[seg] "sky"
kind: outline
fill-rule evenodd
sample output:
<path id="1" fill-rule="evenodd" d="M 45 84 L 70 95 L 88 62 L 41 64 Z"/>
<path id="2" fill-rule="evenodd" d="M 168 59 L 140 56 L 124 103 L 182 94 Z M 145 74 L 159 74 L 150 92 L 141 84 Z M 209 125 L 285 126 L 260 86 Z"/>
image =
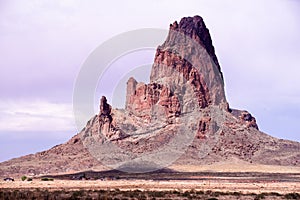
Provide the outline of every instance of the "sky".
<path id="1" fill-rule="evenodd" d="M 172 22 L 179 21 L 182 17 L 198 15 L 202 16 L 210 31 L 225 81 L 225 87 L 227 98 L 231 107 L 250 111 L 256 117 L 259 129 L 273 136 L 285 139 L 300 141 L 300 128 L 298 124 L 300 120 L 300 56 L 300 2 L 296 0 L 246 0 L 242 1 L 234 0 L 189 0 L 183 1 L 171 0 L 160 0 L 144 1 L 134 0 L 120 1 L 112 0 L 108 1 L 60 0 L 30 0 L 26 1 L 10 0 L 0 0 L 0 157 L 0 161 L 39 151 L 45 150 L 57 144 L 65 142 L 78 132 L 74 121 L 72 99 L 73 91 L 77 76 L 84 62 L 93 50 L 113 36 L 132 30 L 144 28 L 156 28 L 167 29 Z M 125 58 L 126 62 L 115 62 L 115 65 L 122 65 L 129 72 L 120 79 L 119 87 L 124 83 L 134 67 L 130 59 L 134 59 L 132 55 Z M 145 58 L 147 64 L 154 57 L 154 50 L 147 50 Z M 138 74 L 142 71 L 149 73 L 151 66 L 143 66 Z M 146 77 L 138 77 L 138 81 L 147 81 Z M 95 96 L 102 94 L 98 90 Z"/>

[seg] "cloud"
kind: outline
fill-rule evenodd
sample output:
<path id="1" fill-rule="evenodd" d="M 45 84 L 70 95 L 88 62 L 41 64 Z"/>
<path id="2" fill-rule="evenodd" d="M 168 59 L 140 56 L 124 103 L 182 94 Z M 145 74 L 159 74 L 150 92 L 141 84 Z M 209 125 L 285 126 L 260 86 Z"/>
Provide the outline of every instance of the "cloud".
<path id="1" fill-rule="evenodd" d="M 17 101 L 0 101 L 0 132 L 11 131 L 66 131 L 75 129 L 73 113 L 71 104 L 55 103 L 44 101 L 23 101 L 19 100 Z"/>

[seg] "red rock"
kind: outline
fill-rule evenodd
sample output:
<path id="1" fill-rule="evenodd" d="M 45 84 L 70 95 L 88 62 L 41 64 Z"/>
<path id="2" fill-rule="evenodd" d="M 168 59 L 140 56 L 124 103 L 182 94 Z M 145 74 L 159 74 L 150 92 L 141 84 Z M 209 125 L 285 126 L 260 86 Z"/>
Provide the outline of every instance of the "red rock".
<path id="1" fill-rule="evenodd" d="M 129 106 L 131 106 L 131 102 L 133 102 L 133 99 L 132 99 L 135 94 L 136 90 L 137 82 L 132 76 L 127 82 L 127 87 L 126 98 L 125 109 L 129 109 L 130 111 L 131 107 Z"/>
<path id="2" fill-rule="evenodd" d="M 250 113 L 246 111 L 242 111 L 239 117 L 240 117 L 240 120 L 248 126 L 246 127 L 252 127 L 258 130 L 258 124 L 257 126 L 256 120 Z"/>
<path id="3" fill-rule="evenodd" d="M 211 119 L 210 117 L 203 117 L 199 122 L 198 132 L 197 133 L 196 137 L 199 139 L 205 139 L 206 137 L 207 132 L 208 132 Z"/>
<path id="4" fill-rule="evenodd" d="M 204 108 L 210 105 L 219 105 L 228 104 L 225 96 L 223 76 L 215 52 L 208 29 L 206 27 L 201 17 L 196 16 L 194 17 L 189 17 L 181 19 L 180 23 L 175 22 L 170 26 L 170 30 L 166 40 L 162 45 L 158 47 L 156 53 L 150 77 L 150 82 L 174 83 L 178 85 L 183 85 L 188 81 L 192 86 L 195 94 L 187 93 L 188 94 L 183 93 L 182 96 L 196 96 L 200 108 Z M 192 39 L 191 40 L 187 40 L 176 33 L 181 33 Z M 195 49 L 198 46 L 203 48 Z"/>
<path id="5" fill-rule="evenodd" d="M 110 137 L 111 127 L 112 120 L 111 111 L 111 107 L 107 102 L 107 100 L 105 96 L 102 96 L 101 101 L 100 99 L 100 104 L 99 121 L 99 132 L 103 134 L 105 136 Z"/>
<path id="6" fill-rule="evenodd" d="M 147 84 L 141 83 L 135 84 L 135 79 L 130 79 L 127 84 L 127 91 L 130 91 L 130 93 L 127 93 L 126 99 L 127 99 L 125 107 L 128 111 L 136 116 L 140 117 L 149 122 L 151 121 L 151 117 L 153 113 L 153 106 L 157 106 L 163 109 L 165 114 L 166 119 L 174 117 L 179 117 L 181 110 L 180 103 L 177 96 L 171 93 L 169 89 L 166 87 L 156 83 Z"/>
<path id="7" fill-rule="evenodd" d="M 154 62 L 155 62 L 154 67 L 159 66 L 161 66 L 156 68 L 160 68 L 162 66 L 167 66 L 160 69 L 158 69 L 157 72 L 152 71 L 152 80 L 154 75 L 156 74 L 153 73 L 157 73 L 156 76 L 162 77 L 166 77 L 171 76 L 173 81 L 177 79 L 180 84 L 181 77 L 178 75 L 182 75 L 184 78 L 183 82 L 187 82 L 188 81 L 193 87 L 195 95 L 198 99 L 199 107 L 203 108 L 207 107 L 211 102 L 209 92 L 209 90 L 200 74 L 198 72 L 195 68 L 193 68 L 191 64 L 185 60 L 174 54 L 166 51 L 162 51 L 158 49 L 156 53 L 155 59 Z M 174 71 L 179 74 L 174 77 L 172 73 Z"/>

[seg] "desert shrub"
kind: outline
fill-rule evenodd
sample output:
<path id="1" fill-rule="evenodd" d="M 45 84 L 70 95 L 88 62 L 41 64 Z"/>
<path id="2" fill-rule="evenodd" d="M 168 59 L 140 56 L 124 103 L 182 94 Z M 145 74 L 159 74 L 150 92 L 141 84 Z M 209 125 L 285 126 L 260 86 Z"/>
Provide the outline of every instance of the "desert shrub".
<path id="1" fill-rule="evenodd" d="M 24 181 L 28 178 L 26 176 L 22 176 L 21 179 L 23 181 Z"/>
<path id="2" fill-rule="evenodd" d="M 136 198 L 140 196 L 141 192 L 140 190 L 132 190 L 134 191 L 129 191 L 129 197 L 132 198 Z"/>
<path id="3" fill-rule="evenodd" d="M 190 192 L 191 194 L 195 194 L 196 192 L 196 190 L 195 189 L 191 189 Z"/>
<path id="4" fill-rule="evenodd" d="M 166 194 L 162 191 L 155 191 L 154 194 L 155 196 L 153 197 L 164 197 L 165 195 Z"/>
<path id="5" fill-rule="evenodd" d="M 257 194 L 255 198 L 253 199 L 256 200 L 265 199 L 265 193 L 260 193 L 262 194 Z"/>
<path id="6" fill-rule="evenodd" d="M 300 199 L 300 194 L 298 193 L 289 193 L 283 196 L 287 199 Z"/>
<path id="7" fill-rule="evenodd" d="M 225 195 L 221 192 L 218 191 L 214 192 L 211 194 L 213 197 L 219 197 L 221 195 Z"/>
<path id="8" fill-rule="evenodd" d="M 185 191 L 182 195 L 184 197 L 190 197 L 190 195 L 189 191 Z"/>
<path id="9" fill-rule="evenodd" d="M 84 196 L 84 191 L 83 190 L 79 190 L 77 191 L 73 191 L 72 195 L 70 199 L 78 199 L 82 196 Z"/>
<path id="10" fill-rule="evenodd" d="M 274 196 L 282 196 L 282 195 L 276 192 L 270 192 L 269 195 Z"/>
<path id="11" fill-rule="evenodd" d="M 54 179 L 53 178 L 49 178 L 45 177 L 40 179 L 42 180 L 40 181 L 54 181 Z"/>
<path id="12" fill-rule="evenodd" d="M 199 195 L 204 195 L 206 193 L 203 191 L 196 191 L 196 194 Z"/>
<path id="13" fill-rule="evenodd" d="M 27 181 L 32 181 L 34 179 L 31 178 L 27 178 Z"/>
<path id="14" fill-rule="evenodd" d="M 211 195 L 213 192 L 210 190 L 208 190 L 204 193 L 207 195 Z"/>
<path id="15" fill-rule="evenodd" d="M 147 199 L 146 195 L 144 194 L 140 194 L 138 198 L 139 199 Z"/>
<path id="16" fill-rule="evenodd" d="M 235 196 L 240 196 L 242 194 L 238 192 L 236 192 L 231 193 Z"/>
<path id="17" fill-rule="evenodd" d="M 171 193 L 176 194 L 178 194 L 176 195 L 180 194 L 180 192 L 176 190 L 172 190 L 174 191 Z"/>

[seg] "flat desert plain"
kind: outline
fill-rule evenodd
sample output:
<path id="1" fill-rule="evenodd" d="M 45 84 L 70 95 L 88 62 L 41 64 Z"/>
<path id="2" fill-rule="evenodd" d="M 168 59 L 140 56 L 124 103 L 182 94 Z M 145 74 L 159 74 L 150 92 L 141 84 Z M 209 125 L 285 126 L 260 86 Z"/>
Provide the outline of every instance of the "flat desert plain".
<path id="1" fill-rule="evenodd" d="M 16 180 L 13 182 L 0 181 L 0 199 L 11 199 L 20 197 L 24 197 L 34 199 L 131 199 L 300 199 L 300 169 L 296 167 L 268 166 L 260 165 L 239 166 L 222 163 L 216 165 L 206 166 L 173 166 L 165 170 L 155 172 L 139 174 L 121 172 L 114 170 L 99 172 L 94 171 L 82 172 L 71 174 L 59 174 L 46 176 L 53 179 L 53 181 L 42 181 L 40 177 L 34 177 L 32 181 L 26 181 Z M 75 180 L 79 177 L 82 180 Z"/>

